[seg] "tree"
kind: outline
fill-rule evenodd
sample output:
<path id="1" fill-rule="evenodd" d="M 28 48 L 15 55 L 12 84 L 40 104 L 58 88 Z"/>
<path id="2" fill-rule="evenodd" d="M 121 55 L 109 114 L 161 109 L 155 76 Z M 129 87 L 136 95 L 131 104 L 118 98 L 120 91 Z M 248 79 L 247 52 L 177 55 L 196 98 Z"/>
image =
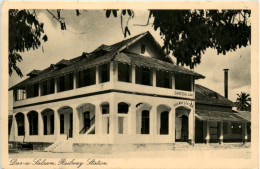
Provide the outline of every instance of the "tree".
<path id="1" fill-rule="evenodd" d="M 251 111 L 251 100 L 250 95 L 243 92 L 241 92 L 240 96 L 238 93 L 237 96 L 238 96 L 236 102 L 237 109 L 243 111 Z"/>
<path id="2" fill-rule="evenodd" d="M 18 75 L 18 76 L 22 77 L 23 75 L 20 69 L 17 65 L 17 62 L 21 62 L 22 61 L 22 57 L 19 53 L 26 51 L 24 50 L 36 49 L 41 45 L 41 41 L 40 40 L 42 33 L 44 33 L 44 24 L 39 22 L 37 18 L 36 13 L 35 11 L 23 10 L 15 10 L 11 9 L 13 10 L 9 10 L 9 53 L 8 51 L 9 59 L 9 75 L 11 76 L 13 72 L 14 69 Z M 47 37 L 45 34 L 43 37 L 43 41 L 47 41 Z"/>
<path id="3" fill-rule="evenodd" d="M 146 23 L 143 25 L 134 25 L 137 26 L 145 26 L 152 25 L 155 31 L 159 29 L 161 37 L 164 40 L 163 49 L 167 54 L 172 54 L 176 59 L 178 64 L 189 66 L 192 68 L 201 62 L 201 57 L 207 48 L 215 48 L 219 54 L 225 54 L 229 51 L 234 51 L 238 48 L 245 47 L 251 43 L 251 25 L 250 20 L 251 10 L 169 10 L 149 10 L 149 16 Z M 16 61 L 21 61 L 22 57 L 16 51 L 23 52 L 26 47 L 27 51 L 31 48 L 35 49 L 40 46 L 40 37 L 43 32 L 43 24 L 38 22 L 35 11 L 34 14 L 27 10 L 10 10 L 9 15 L 10 24 L 9 33 L 12 37 L 9 36 L 9 46 L 14 46 L 9 49 L 9 74 L 12 75 L 12 67 L 20 75 L 22 75 L 21 71 L 16 65 Z M 122 32 L 125 37 L 131 35 L 128 25 L 129 20 L 135 17 L 133 10 L 128 9 L 116 10 L 107 9 L 105 11 L 105 15 L 108 19 L 111 15 L 114 17 L 120 16 Z M 46 10 L 51 16 L 59 22 L 63 31 L 67 30 L 65 22 L 65 18 L 61 18 L 61 11 L 59 8 L 56 14 L 48 10 Z M 122 20 L 125 15 L 129 16 L 125 25 L 124 26 Z M 80 16 L 80 11 L 76 9 L 76 15 Z M 47 36 L 45 35 L 43 40 L 47 40 Z M 34 29 L 32 24 L 37 25 Z M 21 33 L 25 34 L 26 36 L 21 36 Z M 25 22 L 30 21 L 29 25 Z M 18 46 L 13 44 L 19 43 Z M 22 16 L 23 20 L 19 20 Z"/>

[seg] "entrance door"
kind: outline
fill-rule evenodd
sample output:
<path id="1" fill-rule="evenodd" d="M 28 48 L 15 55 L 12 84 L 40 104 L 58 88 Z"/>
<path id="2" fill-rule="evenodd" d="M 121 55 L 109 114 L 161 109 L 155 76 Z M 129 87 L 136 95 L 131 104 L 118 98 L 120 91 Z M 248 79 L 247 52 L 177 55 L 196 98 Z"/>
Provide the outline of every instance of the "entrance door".
<path id="1" fill-rule="evenodd" d="M 182 123 L 181 136 L 181 140 L 184 141 L 188 141 L 188 117 L 184 115 L 182 117 Z"/>

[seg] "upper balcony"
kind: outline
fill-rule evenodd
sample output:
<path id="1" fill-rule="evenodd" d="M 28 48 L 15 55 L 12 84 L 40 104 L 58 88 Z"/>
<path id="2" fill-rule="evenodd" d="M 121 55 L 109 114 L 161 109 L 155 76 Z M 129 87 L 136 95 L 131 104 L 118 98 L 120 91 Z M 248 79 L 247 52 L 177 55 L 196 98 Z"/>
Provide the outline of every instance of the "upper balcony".
<path id="1" fill-rule="evenodd" d="M 81 70 L 73 71 L 73 72 L 50 78 L 41 80 L 41 81 L 28 85 L 26 87 L 14 89 L 14 107 L 19 107 L 25 105 L 48 101 L 59 99 L 68 98 L 68 99 L 91 95 L 97 93 L 111 91 L 124 92 L 136 94 L 142 94 L 150 96 L 158 96 L 172 98 L 185 98 L 194 99 L 194 77 L 190 75 L 170 72 L 147 67 L 128 64 L 115 61 L 111 61 L 103 64 Z"/>

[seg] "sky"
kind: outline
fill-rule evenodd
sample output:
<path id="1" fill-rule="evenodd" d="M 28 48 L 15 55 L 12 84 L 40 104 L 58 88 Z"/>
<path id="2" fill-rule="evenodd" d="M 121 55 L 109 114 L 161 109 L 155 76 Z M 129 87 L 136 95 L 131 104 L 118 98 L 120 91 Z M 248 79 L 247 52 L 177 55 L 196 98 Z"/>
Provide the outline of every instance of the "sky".
<path id="1" fill-rule="evenodd" d="M 44 23 L 44 30 L 48 37 L 48 42 L 42 42 L 42 46 L 36 50 L 30 50 L 21 54 L 23 58 L 22 62 L 18 64 L 24 75 L 23 78 L 18 77 L 15 72 L 9 79 L 9 88 L 27 78 L 26 74 L 35 69 L 41 70 L 63 59 L 70 59 L 79 56 L 84 52 L 90 52 L 94 50 L 102 44 L 106 44 L 109 45 L 123 40 L 124 38 L 121 28 L 120 17 L 116 17 L 105 18 L 105 10 L 95 10 L 81 11 L 81 16 L 76 16 L 75 10 L 61 10 L 61 17 L 65 18 L 67 30 L 61 30 L 59 22 L 52 17 L 46 10 L 36 10 L 38 20 Z M 217 92 L 222 95 L 224 95 L 224 74 L 223 69 L 229 69 L 229 99 L 235 101 L 238 93 L 245 92 L 251 94 L 251 46 L 247 46 L 239 49 L 234 52 L 229 52 L 225 55 L 218 55 L 215 49 L 207 49 L 205 53 L 202 56 L 201 63 L 194 68 L 194 71 L 205 76 L 207 78 L 198 80 L 196 82 Z M 131 37 L 144 32 L 149 31 L 162 46 L 163 42 L 159 34 L 159 31 L 154 31 L 152 25 L 144 26 L 134 26 L 134 24 L 146 24 L 148 17 L 148 10 L 141 10 L 143 11 L 134 10 L 135 14 L 135 17 L 129 21 L 129 29 L 131 33 Z M 9 90 L 9 110 L 12 109 L 12 92 Z M 55 14 L 56 14 L 56 11 L 50 11 Z M 127 18 L 124 18 L 124 25 Z"/>

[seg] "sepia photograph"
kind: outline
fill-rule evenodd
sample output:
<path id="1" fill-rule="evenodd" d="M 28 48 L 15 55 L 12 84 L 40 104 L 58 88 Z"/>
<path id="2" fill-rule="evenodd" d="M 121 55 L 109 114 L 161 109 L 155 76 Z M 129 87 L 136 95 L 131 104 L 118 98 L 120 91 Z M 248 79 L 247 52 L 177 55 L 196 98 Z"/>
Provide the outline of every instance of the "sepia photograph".
<path id="1" fill-rule="evenodd" d="M 258 10 L 252 10 L 252 4 L 242 4 L 236 8 L 231 3 L 221 8 L 212 6 L 200 7 L 189 7 L 184 4 L 178 8 L 176 4 L 157 6 L 135 7 L 134 3 L 120 5 L 96 6 L 86 2 L 82 4 L 68 5 L 63 8 L 61 4 L 42 6 L 29 6 L 23 5 L 15 7 L 13 3 L 2 11 L 2 26 L 7 30 L 6 39 L 8 43 L 1 48 L 6 50 L 1 60 L 5 57 L 6 72 L 1 71 L 1 75 L 5 74 L 5 98 L 1 94 L 2 105 L 6 108 L 1 114 L 2 129 L 6 137 L 1 146 L 5 145 L 7 153 L 5 168 L 105 168 L 117 167 L 124 168 L 159 168 L 183 168 L 187 159 L 195 160 L 193 167 L 191 160 L 188 168 L 199 168 L 198 161 L 204 161 L 203 167 L 218 168 L 221 164 L 208 165 L 205 159 L 216 160 L 233 160 L 233 165 L 222 163 L 225 168 L 230 168 L 238 162 L 246 162 L 240 168 L 258 168 L 258 135 L 250 134 L 258 131 L 258 79 L 258 71 L 253 74 L 252 69 L 258 70 L 258 50 L 252 50 L 252 44 L 258 44 L 258 33 L 252 34 L 252 27 L 258 24 Z M 168 159 L 169 163 L 164 166 L 150 162 L 156 159 Z M 144 158 L 146 164 L 134 165 L 133 162 Z M 184 161 L 178 166 L 174 159 L 180 159 Z M 122 159 L 121 164 L 112 161 Z M 257 160 L 250 165 L 252 159 Z M 3 130 L 3 120 L 6 124 Z M 257 147 L 253 148 L 253 141 Z"/>

